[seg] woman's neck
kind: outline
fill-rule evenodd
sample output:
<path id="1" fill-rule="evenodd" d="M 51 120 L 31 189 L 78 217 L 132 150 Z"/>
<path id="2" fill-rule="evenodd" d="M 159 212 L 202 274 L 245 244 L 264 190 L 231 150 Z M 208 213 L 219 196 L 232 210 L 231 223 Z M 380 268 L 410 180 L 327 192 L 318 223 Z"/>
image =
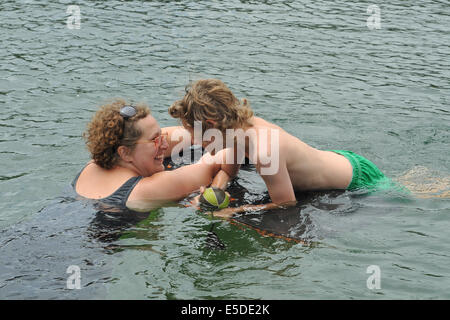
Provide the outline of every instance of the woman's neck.
<path id="1" fill-rule="evenodd" d="M 142 175 L 139 171 L 133 164 L 132 162 L 127 162 L 121 159 L 120 159 L 117 164 L 113 169 L 118 170 L 127 171 L 133 174 L 133 175 L 140 176 Z"/>

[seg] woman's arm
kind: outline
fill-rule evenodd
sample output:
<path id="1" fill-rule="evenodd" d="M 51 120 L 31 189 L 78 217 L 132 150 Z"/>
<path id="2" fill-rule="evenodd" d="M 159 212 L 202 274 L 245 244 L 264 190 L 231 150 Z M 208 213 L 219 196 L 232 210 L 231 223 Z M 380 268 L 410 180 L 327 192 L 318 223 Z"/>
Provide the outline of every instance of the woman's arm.
<path id="1" fill-rule="evenodd" d="M 136 187 L 139 192 L 139 197 L 148 200 L 166 200 L 170 201 L 182 199 L 191 193 L 199 189 L 201 186 L 208 185 L 212 182 L 213 178 L 220 169 L 220 165 L 213 163 L 207 163 L 202 161 L 203 157 L 197 163 L 181 167 L 171 171 L 165 171 L 156 173 L 149 177 L 142 179 L 142 182 Z"/>
<path id="2" fill-rule="evenodd" d="M 214 156 L 206 154 L 195 164 L 184 166 L 171 171 L 162 171 L 145 178 L 135 187 L 135 193 L 134 198 L 138 198 L 146 201 L 161 200 L 173 201 L 174 200 L 179 200 L 200 189 L 201 186 L 209 186 L 219 171 L 223 168 L 229 173 L 234 173 L 225 165 L 221 164 L 221 157 L 228 152 L 231 152 L 230 149 L 223 149 Z"/>

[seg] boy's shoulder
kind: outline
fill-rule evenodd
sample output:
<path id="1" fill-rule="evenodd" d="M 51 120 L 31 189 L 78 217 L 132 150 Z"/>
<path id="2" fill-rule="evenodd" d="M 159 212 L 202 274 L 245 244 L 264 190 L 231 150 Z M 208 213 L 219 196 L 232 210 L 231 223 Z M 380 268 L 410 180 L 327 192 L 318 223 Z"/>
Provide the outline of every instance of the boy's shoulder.
<path id="1" fill-rule="evenodd" d="M 276 128 L 282 130 L 283 130 L 282 128 L 275 124 L 271 122 L 260 117 L 258 117 L 254 116 L 252 119 L 252 124 L 256 127 L 262 128 L 266 127 L 271 128 Z"/>

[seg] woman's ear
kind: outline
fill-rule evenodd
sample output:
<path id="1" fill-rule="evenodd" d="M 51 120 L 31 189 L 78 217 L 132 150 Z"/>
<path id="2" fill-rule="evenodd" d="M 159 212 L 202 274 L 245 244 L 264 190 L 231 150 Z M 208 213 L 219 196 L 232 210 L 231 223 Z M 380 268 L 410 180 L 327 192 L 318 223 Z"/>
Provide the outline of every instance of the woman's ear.
<path id="1" fill-rule="evenodd" d="M 117 152 L 121 159 L 126 162 L 131 162 L 131 154 L 130 149 L 125 146 L 119 146 L 117 150 Z"/>

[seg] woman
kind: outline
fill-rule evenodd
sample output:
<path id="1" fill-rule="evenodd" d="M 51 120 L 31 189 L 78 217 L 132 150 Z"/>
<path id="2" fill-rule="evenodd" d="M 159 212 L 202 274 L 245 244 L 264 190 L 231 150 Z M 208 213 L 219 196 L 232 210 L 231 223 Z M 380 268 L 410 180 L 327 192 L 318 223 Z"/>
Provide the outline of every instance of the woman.
<path id="1" fill-rule="evenodd" d="M 160 206 L 165 202 L 180 200 L 201 187 L 212 183 L 216 186 L 224 188 L 228 180 L 237 173 L 232 165 L 221 165 L 220 157 L 225 156 L 227 151 L 212 156 L 208 154 L 203 156 L 197 163 L 179 168 L 172 171 L 165 171 L 163 163 L 164 157 L 170 154 L 169 145 L 166 138 L 167 134 L 162 132 L 155 118 L 150 115 L 149 107 L 141 104 L 134 106 L 128 104 L 121 98 L 101 107 L 88 125 L 87 130 L 83 135 L 92 159 L 75 178 L 72 184 L 78 194 L 86 198 L 99 200 L 105 203 L 129 208 L 136 211 L 147 210 Z"/>

